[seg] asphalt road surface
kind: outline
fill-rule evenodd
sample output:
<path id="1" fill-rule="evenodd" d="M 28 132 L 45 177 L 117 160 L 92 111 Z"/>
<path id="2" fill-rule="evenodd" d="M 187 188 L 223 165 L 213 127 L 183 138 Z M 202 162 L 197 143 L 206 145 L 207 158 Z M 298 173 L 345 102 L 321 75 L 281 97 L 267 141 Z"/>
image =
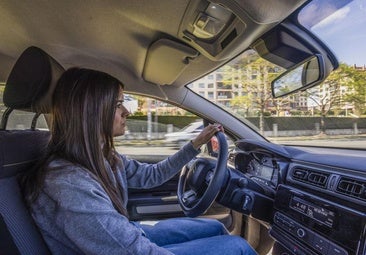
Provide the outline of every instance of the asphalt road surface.
<path id="1" fill-rule="evenodd" d="M 361 139 L 346 139 L 348 138 L 340 139 L 330 139 L 308 140 L 301 140 L 275 141 L 273 142 L 289 145 L 294 145 L 317 146 L 331 147 L 346 148 L 357 148 L 366 149 L 366 137 Z M 172 147 L 161 145 L 153 145 L 147 146 L 137 145 L 137 146 L 131 143 L 124 145 L 123 146 L 123 142 L 120 146 L 116 147 L 117 151 L 120 153 L 128 155 L 171 155 L 179 149 L 178 147 Z"/>

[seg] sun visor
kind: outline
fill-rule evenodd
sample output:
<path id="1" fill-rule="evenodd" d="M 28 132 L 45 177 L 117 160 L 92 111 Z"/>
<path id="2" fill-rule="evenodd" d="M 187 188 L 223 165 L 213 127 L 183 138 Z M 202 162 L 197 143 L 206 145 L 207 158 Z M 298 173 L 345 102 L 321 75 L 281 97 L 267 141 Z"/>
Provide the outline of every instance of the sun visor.
<path id="1" fill-rule="evenodd" d="M 173 83 L 190 63 L 198 54 L 196 50 L 186 45 L 173 41 L 166 39 L 160 39 L 154 43 L 149 47 L 144 67 L 143 73 L 143 77 L 146 81 L 160 85 L 169 85 Z"/>

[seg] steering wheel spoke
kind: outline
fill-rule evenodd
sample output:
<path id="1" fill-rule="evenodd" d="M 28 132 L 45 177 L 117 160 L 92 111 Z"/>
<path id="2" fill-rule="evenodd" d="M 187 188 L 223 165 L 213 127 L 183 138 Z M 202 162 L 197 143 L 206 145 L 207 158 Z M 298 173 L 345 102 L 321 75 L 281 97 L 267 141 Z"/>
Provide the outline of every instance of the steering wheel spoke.
<path id="1" fill-rule="evenodd" d="M 189 191 L 184 192 L 183 196 L 182 201 L 186 206 L 191 206 L 199 200 L 199 197 L 198 197 L 196 192 L 192 190 L 187 190 Z"/>
<path id="2" fill-rule="evenodd" d="M 206 185 L 210 185 L 209 184 L 211 181 L 214 175 L 214 172 L 212 171 L 208 171 L 207 175 L 206 173 L 205 181 Z"/>

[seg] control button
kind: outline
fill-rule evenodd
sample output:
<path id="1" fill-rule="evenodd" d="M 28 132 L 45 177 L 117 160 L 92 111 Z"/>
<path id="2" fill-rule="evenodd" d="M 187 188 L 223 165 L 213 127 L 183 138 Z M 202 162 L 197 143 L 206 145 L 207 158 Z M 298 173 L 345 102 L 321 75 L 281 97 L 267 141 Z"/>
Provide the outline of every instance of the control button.
<path id="1" fill-rule="evenodd" d="M 306 255 L 306 253 L 301 250 L 296 246 L 293 246 L 292 248 L 292 252 L 297 255 Z"/>
<path id="2" fill-rule="evenodd" d="M 242 208 L 244 210 L 248 210 L 251 202 L 252 201 L 250 196 L 247 196 L 246 194 Z"/>
<path id="3" fill-rule="evenodd" d="M 334 245 L 335 244 L 329 244 L 328 254 L 337 255 L 348 255 L 348 253 L 343 249 Z"/>
<path id="4" fill-rule="evenodd" d="M 322 254 L 326 254 L 324 253 L 327 252 L 329 243 L 324 239 L 320 237 L 318 238 L 314 236 L 313 241 L 313 247 L 317 250 L 321 252 Z"/>
<path id="5" fill-rule="evenodd" d="M 294 224 L 291 222 L 286 222 L 285 225 L 287 227 L 287 231 L 289 231 L 291 233 L 295 233 L 296 232 L 296 228 Z"/>
<path id="6" fill-rule="evenodd" d="M 301 228 L 300 227 L 297 231 L 297 236 L 301 238 L 303 238 L 306 234 L 305 230 Z"/>
<path id="7" fill-rule="evenodd" d="M 205 16 L 201 16 L 196 22 L 196 26 L 199 28 L 203 29 L 207 22 L 207 17 Z"/>

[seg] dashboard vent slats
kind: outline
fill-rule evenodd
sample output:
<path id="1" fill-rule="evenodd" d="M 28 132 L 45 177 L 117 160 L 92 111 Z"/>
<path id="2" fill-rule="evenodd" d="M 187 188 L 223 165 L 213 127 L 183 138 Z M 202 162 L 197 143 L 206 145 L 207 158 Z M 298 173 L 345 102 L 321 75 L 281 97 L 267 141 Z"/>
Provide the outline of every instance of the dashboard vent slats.
<path id="1" fill-rule="evenodd" d="M 296 167 L 292 172 L 292 178 L 295 180 L 306 183 L 313 186 L 324 188 L 326 188 L 328 179 L 329 178 L 329 174 L 321 172 L 316 171 L 311 169 L 300 168 Z"/>
<path id="2" fill-rule="evenodd" d="M 336 190 L 339 193 L 343 194 L 347 196 L 354 197 L 361 199 L 366 200 L 366 181 L 350 179 L 351 178 L 342 177 L 339 181 Z"/>
<path id="3" fill-rule="evenodd" d="M 293 182 L 299 185 L 314 189 L 321 190 L 339 198 L 344 199 L 348 201 L 356 201 L 366 203 L 366 180 L 365 175 L 355 176 L 357 175 L 346 175 L 333 169 L 324 169 L 301 165 L 295 164 L 289 171 L 287 179 L 289 183 Z"/>

